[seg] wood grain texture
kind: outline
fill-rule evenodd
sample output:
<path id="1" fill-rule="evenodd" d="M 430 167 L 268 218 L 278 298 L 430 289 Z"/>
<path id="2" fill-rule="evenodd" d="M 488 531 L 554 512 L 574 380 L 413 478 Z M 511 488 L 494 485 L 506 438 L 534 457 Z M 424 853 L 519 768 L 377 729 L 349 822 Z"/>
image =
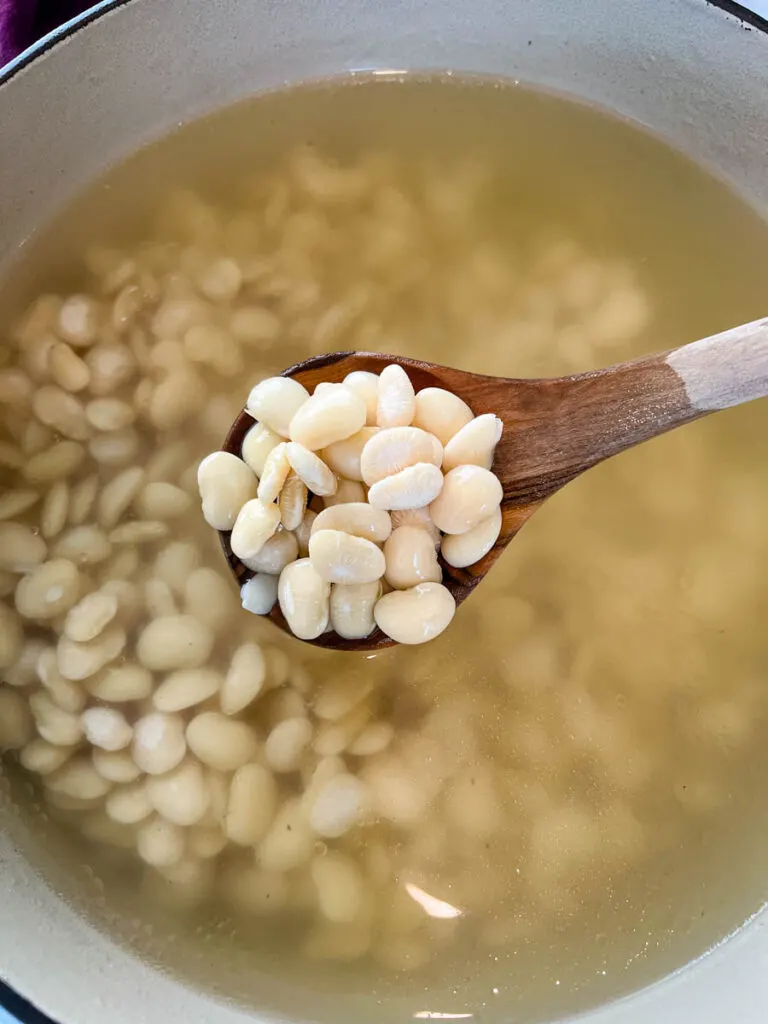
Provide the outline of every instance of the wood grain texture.
<path id="1" fill-rule="evenodd" d="M 444 581 L 459 605 L 465 601 L 525 523 L 548 497 L 586 470 L 612 456 L 715 410 L 768 394 L 768 321 L 763 320 L 679 349 L 589 373 L 553 379 L 521 379 L 490 377 L 397 356 L 360 352 L 342 352 L 318 356 L 288 368 L 283 375 L 297 378 L 310 392 L 321 382 L 340 382 L 352 370 L 380 371 L 394 361 L 405 368 L 416 390 L 440 386 L 462 397 L 477 415 L 493 413 L 503 420 L 503 431 L 492 466 L 503 487 L 502 528 L 497 543 L 483 559 L 469 568 L 455 569 L 441 559 Z M 345 640 L 330 632 L 310 642 L 316 646 L 345 650 L 374 650 L 394 643 L 378 630 L 365 640 Z M 243 438 L 255 421 L 246 411 L 236 419 L 223 448 L 239 456 Z M 254 575 L 232 553 L 229 533 L 220 534 L 224 551 L 237 580 L 242 582 Z M 270 616 L 281 628 L 288 629 L 277 605 Z"/>

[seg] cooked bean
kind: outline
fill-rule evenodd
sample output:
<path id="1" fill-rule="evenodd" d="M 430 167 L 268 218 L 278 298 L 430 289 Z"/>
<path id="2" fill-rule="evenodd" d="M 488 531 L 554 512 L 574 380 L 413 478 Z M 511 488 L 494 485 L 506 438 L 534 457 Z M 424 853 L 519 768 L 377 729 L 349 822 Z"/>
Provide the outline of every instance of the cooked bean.
<path id="1" fill-rule="evenodd" d="M 277 505 L 264 505 L 259 499 L 252 499 L 244 504 L 240 510 L 233 526 L 230 541 L 233 553 L 239 558 L 252 558 L 257 555 L 265 543 L 276 531 L 280 523 L 280 511 Z"/>
<path id="2" fill-rule="evenodd" d="M 393 510 L 390 514 L 391 524 L 393 530 L 405 525 L 412 526 L 417 526 L 423 529 L 428 533 L 437 549 L 442 541 L 440 532 L 433 522 L 429 513 L 429 506 L 425 507 L 403 510 Z"/>
<path id="3" fill-rule="evenodd" d="M 40 532 L 44 539 L 48 541 L 55 538 L 60 533 L 67 521 L 69 502 L 69 486 L 65 480 L 59 480 L 50 488 L 43 501 L 40 511 Z"/>
<path id="4" fill-rule="evenodd" d="M 284 438 L 289 438 L 291 421 L 301 408 L 309 399 L 309 393 L 298 381 L 287 377 L 272 377 L 262 381 L 251 390 L 245 408 L 257 421 L 266 425 L 270 430 Z"/>
<path id="5" fill-rule="evenodd" d="M 297 560 L 283 570 L 280 576 L 278 588 L 278 598 L 281 610 L 292 632 L 301 639 L 313 639 L 323 633 L 328 626 L 330 585 L 318 574 L 309 558 Z"/>
<path id="6" fill-rule="evenodd" d="M 143 700 L 151 694 L 153 686 L 153 680 L 151 674 L 143 666 L 132 664 L 122 664 L 118 666 L 109 666 L 99 675 L 85 681 L 85 686 L 92 695 L 101 700 L 112 703 L 119 703 Z"/>
<path id="7" fill-rule="evenodd" d="M 105 810 L 110 819 L 118 823 L 131 825 L 136 824 L 146 819 L 154 810 L 148 794 L 147 787 L 143 782 L 129 784 L 112 791 L 107 798 L 105 805 Z"/>
<path id="8" fill-rule="evenodd" d="M 266 615 L 270 613 L 278 598 L 278 577 L 263 573 L 257 573 L 240 588 L 241 604 L 244 609 L 254 614 L 261 615 Z"/>
<path id="9" fill-rule="evenodd" d="M 153 712 L 142 717 L 135 723 L 132 744 L 132 752 L 134 760 L 141 770 L 151 775 L 160 775 L 173 769 L 180 763 L 186 754 L 187 746 L 183 719 L 178 715 Z"/>
<path id="10" fill-rule="evenodd" d="M 304 716 L 285 719 L 275 726 L 266 739 L 264 751 L 267 762 L 273 770 L 280 773 L 293 772 L 298 770 L 305 752 L 311 740 L 313 732 L 312 726 L 308 719 Z"/>
<path id="11" fill-rule="evenodd" d="M 58 314 L 58 331 L 65 340 L 78 347 L 88 347 L 96 341 L 100 323 L 100 310 L 96 301 L 89 296 L 81 295 L 74 295 L 63 301 Z"/>
<path id="12" fill-rule="evenodd" d="M 223 683 L 223 676 L 215 670 L 204 667 L 178 670 L 168 675 L 155 691 L 152 703 L 159 712 L 175 712 L 187 709 L 205 701 L 219 692 Z"/>
<path id="13" fill-rule="evenodd" d="M 153 671 L 167 671 L 183 668 L 195 668 L 203 664 L 209 656 L 213 647 L 214 638 L 209 628 L 196 618 L 189 615 L 175 615 L 154 620 L 147 625 L 139 636 L 136 649 L 138 659 L 142 665 Z"/>
<path id="14" fill-rule="evenodd" d="M 377 420 L 379 385 L 379 378 L 377 374 L 366 371 L 353 371 L 344 378 L 343 383 L 357 393 L 365 403 L 367 412 L 366 421 L 367 426 L 376 426 Z"/>
<path id="15" fill-rule="evenodd" d="M 413 421 L 415 425 L 436 436 L 444 447 L 458 431 L 473 419 L 472 409 L 460 398 L 451 392 L 444 389 L 431 387 L 419 391 L 415 400 L 415 413 Z"/>
<path id="16" fill-rule="evenodd" d="M 250 726 L 218 712 L 210 711 L 199 714 L 192 720 L 187 728 L 187 741 L 190 748 L 203 763 L 218 771 L 233 771 L 245 764 L 255 756 L 257 745 L 256 735 Z"/>
<path id="17" fill-rule="evenodd" d="M 286 871 L 293 870 L 308 862 L 312 853 L 315 839 L 306 820 L 299 800 L 291 797 L 282 806 L 258 849 L 258 860 L 262 867 L 271 871 Z"/>
<path id="18" fill-rule="evenodd" d="M 44 561 L 47 550 L 47 546 L 44 540 L 40 537 L 28 526 L 14 522 L 1 522 L 0 527 L 0 568 L 17 573 L 24 573 L 32 571 Z"/>
<path id="19" fill-rule="evenodd" d="M 286 529 L 280 529 L 269 538 L 254 557 L 242 560 L 246 567 L 257 573 L 265 573 L 278 576 L 284 567 L 297 559 L 299 550 L 297 540 L 294 534 Z"/>
<path id="20" fill-rule="evenodd" d="M 63 558 L 84 566 L 94 565 L 104 561 L 108 558 L 112 550 L 111 542 L 100 529 L 91 525 L 73 527 L 57 539 L 53 547 L 53 553 L 59 558 Z"/>
<path id="21" fill-rule="evenodd" d="M 314 518 L 311 527 L 310 536 L 321 530 L 332 530 L 339 531 L 377 543 L 383 543 L 391 532 L 391 521 L 387 512 L 377 509 L 366 503 L 353 502 L 332 506 L 324 510 Z"/>
<path id="22" fill-rule="evenodd" d="M 385 559 L 381 550 L 372 541 L 337 530 L 322 529 L 312 532 L 309 544 L 309 556 L 312 566 L 321 578 L 328 583 L 355 584 L 369 583 L 379 579 L 383 576 L 385 568 Z"/>
<path id="23" fill-rule="evenodd" d="M 59 707 L 68 712 L 72 713 L 81 712 L 86 702 L 86 694 L 78 682 L 64 678 L 59 671 L 56 648 L 46 646 L 39 654 L 35 665 L 37 678 Z"/>
<path id="24" fill-rule="evenodd" d="M 184 830 L 179 826 L 167 821 L 160 817 L 156 817 L 140 826 L 136 834 L 138 854 L 146 863 L 158 868 L 166 868 L 177 864 L 182 858 L 184 851 Z"/>
<path id="25" fill-rule="evenodd" d="M 475 564 L 489 552 L 496 542 L 501 531 L 502 517 L 500 506 L 493 513 L 468 531 L 462 534 L 445 536 L 442 541 L 441 552 L 445 560 L 449 565 L 460 568 Z"/>
<path id="26" fill-rule="evenodd" d="M 308 553 L 308 545 L 314 523 L 317 517 L 317 513 L 311 510 L 307 510 L 304 514 L 301 522 L 294 532 L 297 541 L 299 546 L 299 557 L 307 557 Z"/>
<path id="27" fill-rule="evenodd" d="M 290 439 L 302 445 L 311 451 L 316 451 L 353 435 L 364 426 L 366 419 L 366 407 L 364 401 L 353 391 L 341 383 L 315 392 L 297 411 L 290 423 Z"/>
<path id="28" fill-rule="evenodd" d="M 185 611 L 205 624 L 215 636 L 224 633 L 238 612 L 237 592 L 229 577 L 225 578 L 222 574 L 209 567 L 200 567 L 192 572 L 187 580 L 184 590 L 184 599 Z"/>
<path id="29" fill-rule="evenodd" d="M 86 418 L 83 406 L 73 395 L 55 385 L 45 385 L 34 392 L 32 400 L 33 411 L 40 421 L 66 437 L 76 441 L 83 441 L 91 436 L 92 430 Z"/>
<path id="30" fill-rule="evenodd" d="M 147 795 L 154 809 L 166 820 L 178 825 L 187 827 L 198 823 L 205 815 L 209 807 L 211 798 L 202 766 L 193 761 L 186 761 L 165 774 L 147 779 L 146 786 Z"/>
<path id="31" fill-rule="evenodd" d="M 25 687 L 34 683 L 37 679 L 37 662 L 41 653 L 47 649 L 44 641 L 35 639 L 27 639 L 23 644 L 18 655 L 11 665 L 4 668 L 4 680 L 8 685 L 16 687 Z"/>
<path id="32" fill-rule="evenodd" d="M 16 608 L 24 617 L 39 620 L 50 620 L 69 610 L 77 601 L 81 584 L 80 574 L 74 563 L 66 559 L 53 559 L 39 566 L 19 581 L 15 596 Z"/>
<path id="33" fill-rule="evenodd" d="M 93 748 L 91 755 L 93 764 L 100 775 L 109 781 L 123 784 L 127 784 L 136 781 L 142 773 L 140 769 L 129 752 L 125 751 L 114 752 Z"/>
<path id="34" fill-rule="evenodd" d="M 364 819 L 370 804 L 370 796 L 367 785 L 352 775 L 343 772 L 334 775 L 320 787 L 314 798 L 309 814 L 310 825 L 316 834 L 328 838 L 339 838 Z"/>
<path id="35" fill-rule="evenodd" d="M 341 636 L 350 639 L 359 639 L 369 636 L 375 627 L 373 616 L 373 609 L 381 594 L 382 590 L 380 580 L 367 583 L 346 585 L 337 584 L 331 587 L 330 604 L 330 624 L 333 630 Z"/>
<path id="36" fill-rule="evenodd" d="M 348 753 L 355 756 L 366 757 L 379 753 L 388 747 L 394 736 L 394 727 L 390 722 L 384 721 L 371 722 L 348 747 Z"/>
<path id="37" fill-rule="evenodd" d="M 259 843 L 267 833 L 276 813 L 278 794 L 277 787 L 271 772 L 260 764 L 245 764 L 237 770 L 231 780 L 226 816 L 224 825 L 227 838 L 238 845 L 251 846 Z"/>
<path id="38" fill-rule="evenodd" d="M 446 444 L 442 470 L 446 473 L 461 465 L 474 464 L 490 470 L 492 465 L 496 446 L 501 437 L 503 426 L 502 421 L 493 414 L 484 414 L 473 419 L 462 427 Z"/>
<path id="39" fill-rule="evenodd" d="M 338 852 L 328 852 L 325 856 L 314 859 L 311 866 L 311 874 L 317 890 L 320 911 L 328 920 L 337 923 L 353 922 L 359 915 L 363 904 L 365 892 L 365 881 L 359 867 L 352 857 Z"/>
<path id="40" fill-rule="evenodd" d="M 167 482 L 155 481 L 145 485 L 136 498 L 135 503 L 139 515 L 146 519 L 164 521 L 170 519 L 175 519 L 185 514 L 190 508 L 191 500 L 188 494 L 179 487 Z"/>
<path id="41" fill-rule="evenodd" d="M 70 758 L 76 749 L 76 746 L 68 747 L 56 746 L 41 738 L 34 738 L 26 745 L 19 755 L 19 761 L 24 768 L 39 775 L 47 775 L 59 768 Z M 2 729 L 2 724 L 0 724 L 0 732 Z"/>
<path id="42" fill-rule="evenodd" d="M 408 426 L 413 422 L 416 409 L 416 399 L 413 386 L 405 370 L 397 364 L 389 364 L 379 375 L 379 385 L 376 422 L 378 426 L 384 428 Z"/>
<path id="43" fill-rule="evenodd" d="M 455 602 L 450 592 L 441 583 L 421 583 L 409 590 L 397 591 L 384 595 L 377 603 L 374 609 L 374 616 L 377 626 L 388 636 L 400 644 L 420 644 L 435 638 L 447 628 L 455 612 Z"/>
<path id="44" fill-rule="evenodd" d="M 104 629 L 114 618 L 118 611 L 118 601 L 115 595 L 101 591 L 96 591 L 87 595 L 68 611 L 64 625 L 64 632 L 72 640 L 79 642 L 85 642 L 93 640 L 101 634 Z"/>
<path id="45" fill-rule="evenodd" d="M 5 521 L 23 513 L 39 501 L 40 496 L 36 491 L 19 489 L 7 491 L 0 496 L 0 521 Z"/>
<path id="46" fill-rule="evenodd" d="M 323 449 L 321 454 L 325 464 L 336 473 L 345 478 L 360 481 L 364 479 L 361 467 L 362 452 L 369 441 L 379 432 L 379 428 L 366 426 L 347 439 L 337 442 Z M 311 486 L 312 492 L 320 494 L 324 493 Z"/>
<path id="47" fill-rule="evenodd" d="M 132 545 L 152 543 L 167 536 L 170 531 L 168 524 L 160 521 L 140 520 L 132 520 L 116 527 L 110 531 L 109 538 L 111 543 L 119 545 L 123 544 Z"/>
<path id="48" fill-rule="evenodd" d="M 370 489 L 368 496 L 369 503 L 375 508 L 387 510 L 403 510 L 431 505 L 443 489 L 443 474 L 437 466 L 427 463 L 417 463 L 395 474 L 377 482 Z"/>
<path id="49" fill-rule="evenodd" d="M 222 711 L 228 715 L 237 714 L 251 704 L 262 691 L 266 681 L 266 663 L 261 649 L 256 643 L 247 643 L 240 646 L 234 653 L 228 670 L 221 687 L 220 702 Z"/>
<path id="50" fill-rule="evenodd" d="M 84 460 L 85 456 L 85 451 L 82 445 L 74 441 L 61 441 L 48 448 L 35 454 L 29 459 L 24 467 L 23 472 L 25 479 L 31 483 L 48 483 L 71 476 Z"/>
<path id="51" fill-rule="evenodd" d="M 82 525 L 89 516 L 94 505 L 99 488 L 99 478 L 96 473 L 72 485 L 68 513 L 68 522 L 72 525 Z"/>
<path id="52" fill-rule="evenodd" d="M 240 511 L 246 503 L 256 497 L 258 483 L 251 469 L 237 457 L 227 452 L 214 452 L 201 461 L 197 476 L 204 516 L 209 525 L 218 530 L 231 530 Z"/>
<path id="53" fill-rule="evenodd" d="M 144 600 L 147 612 L 150 618 L 164 617 L 179 614 L 179 609 L 172 590 L 169 585 L 160 579 L 153 578 L 146 581 L 144 585 Z"/>
<path id="54" fill-rule="evenodd" d="M 282 442 L 271 450 L 265 461 L 261 477 L 258 484 L 257 495 L 260 502 L 265 505 L 269 505 L 277 499 L 288 476 L 291 467 L 286 453 L 287 443 Z"/>
<path id="55" fill-rule="evenodd" d="M 66 343 L 58 343 L 52 347 L 49 356 L 49 367 L 51 375 L 56 384 L 68 392 L 80 392 L 90 384 L 91 373 L 87 364 Z"/>
<path id="56" fill-rule="evenodd" d="M 84 358 L 90 372 L 90 390 L 93 395 L 100 396 L 111 394 L 132 378 L 137 369 L 136 358 L 128 346 L 120 344 L 110 345 L 95 344 L 87 353 Z"/>
<path id="57" fill-rule="evenodd" d="M 440 468 L 443 457 L 443 449 L 436 437 L 418 428 L 407 426 L 378 430 L 367 442 L 362 450 L 360 466 L 361 478 L 369 486 L 410 466 L 420 463 L 430 463 Z"/>
<path id="58" fill-rule="evenodd" d="M 501 485 L 497 477 L 488 470 L 472 465 L 456 467 L 446 474 L 442 490 L 430 505 L 430 515 L 437 527 L 444 533 L 453 534 L 465 533 L 493 514 L 500 504 L 503 494 Z"/>
<path id="59" fill-rule="evenodd" d="M 338 486 L 338 481 L 325 461 L 307 448 L 292 440 L 286 446 L 286 456 L 293 470 L 301 479 L 309 491 L 318 496 L 324 496 L 334 494 Z"/>
<path id="60" fill-rule="evenodd" d="M 133 730 L 122 713 L 112 708 L 98 707 L 92 707 L 83 712 L 82 719 L 83 729 L 86 737 L 93 746 L 109 751 L 115 751 L 122 750 L 130 744 L 133 736 Z"/>
<path id="61" fill-rule="evenodd" d="M 0 602 L 0 669 L 5 669 L 13 665 L 22 651 L 23 639 L 23 633 L 20 620 L 14 611 Z"/>
<path id="62" fill-rule="evenodd" d="M 83 730 L 79 715 L 62 710 L 47 693 L 41 691 L 32 695 L 29 699 L 29 706 L 34 718 L 39 735 L 45 740 L 53 745 L 69 747 L 79 742 L 83 735 Z"/>
<path id="63" fill-rule="evenodd" d="M 282 437 L 270 430 L 264 423 L 256 423 L 246 434 L 243 440 L 241 451 L 242 459 L 258 478 L 263 474 L 265 464 L 270 452 L 282 442 Z"/>
<path id="64" fill-rule="evenodd" d="M 390 585 L 397 589 L 407 589 L 420 583 L 431 582 L 438 583 L 442 581 L 442 571 L 438 562 L 435 548 L 431 538 L 427 531 L 415 526 L 402 526 L 394 530 L 384 546 L 383 552 L 386 563 L 385 578 Z"/>
<path id="65" fill-rule="evenodd" d="M 60 637 L 57 648 L 57 655 L 59 670 L 66 679 L 75 680 L 83 680 L 95 674 L 122 653 L 126 640 L 126 633 L 120 626 L 110 625 L 93 640 L 83 643 L 77 643 L 65 636 Z"/>
<path id="66" fill-rule="evenodd" d="M 62 767 L 45 777 L 45 787 L 55 793 L 85 801 L 90 801 L 98 799 L 106 795 L 111 787 L 110 781 L 106 780 L 97 772 L 88 758 L 81 756 L 70 759 Z"/>

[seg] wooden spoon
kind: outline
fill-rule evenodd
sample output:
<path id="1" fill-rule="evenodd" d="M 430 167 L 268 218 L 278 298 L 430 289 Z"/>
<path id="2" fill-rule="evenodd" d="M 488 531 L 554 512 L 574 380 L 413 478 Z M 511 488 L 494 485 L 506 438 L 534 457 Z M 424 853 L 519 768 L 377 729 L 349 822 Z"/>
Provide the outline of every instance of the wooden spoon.
<path id="1" fill-rule="evenodd" d="M 444 581 L 459 605 L 470 595 L 526 521 L 549 496 L 589 468 L 640 443 L 705 415 L 768 395 L 768 319 L 757 320 L 671 351 L 587 373 L 553 379 L 520 379 L 485 376 L 398 356 L 361 352 L 342 352 L 317 356 L 285 370 L 283 375 L 297 378 L 311 393 L 319 382 L 339 382 L 354 369 L 378 372 L 395 361 L 404 367 L 417 391 L 428 387 L 442 387 L 462 397 L 477 415 L 494 412 L 504 422 L 492 469 L 503 484 L 502 529 L 495 546 L 481 561 L 466 569 L 456 569 L 441 561 Z M 320 647 L 344 650 L 377 650 L 395 643 L 378 630 L 363 640 L 347 640 L 330 631 L 309 642 Z M 256 421 L 244 410 L 238 417 L 226 439 L 223 449 L 239 457 L 244 436 Z M 228 563 L 240 585 L 253 575 L 232 553 L 229 532 L 220 533 Z M 285 632 L 290 632 L 277 604 L 270 616 Z"/>

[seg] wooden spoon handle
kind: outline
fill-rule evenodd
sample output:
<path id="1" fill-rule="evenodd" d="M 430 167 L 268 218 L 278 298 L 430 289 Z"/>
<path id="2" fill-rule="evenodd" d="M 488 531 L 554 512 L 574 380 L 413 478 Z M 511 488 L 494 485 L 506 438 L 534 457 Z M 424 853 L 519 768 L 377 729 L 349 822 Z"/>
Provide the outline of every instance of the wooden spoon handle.
<path id="1" fill-rule="evenodd" d="M 666 361 L 683 382 L 688 400 L 693 408 L 702 412 L 716 411 L 768 396 L 768 319 L 762 319 L 742 325 L 682 347 L 667 354 Z"/>
<path id="2" fill-rule="evenodd" d="M 768 318 L 720 333 L 675 350 L 573 377 L 534 382 L 509 382 L 515 386 L 515 406 L 504 416 L 506 428 L 497 452 L 496 471 L 503 482 L 507 507 L 529 509 L 590 467 L 618 453 L 714 411 L 768 395 Z M 503 409 L 503 392 L 497 397 Z"/>

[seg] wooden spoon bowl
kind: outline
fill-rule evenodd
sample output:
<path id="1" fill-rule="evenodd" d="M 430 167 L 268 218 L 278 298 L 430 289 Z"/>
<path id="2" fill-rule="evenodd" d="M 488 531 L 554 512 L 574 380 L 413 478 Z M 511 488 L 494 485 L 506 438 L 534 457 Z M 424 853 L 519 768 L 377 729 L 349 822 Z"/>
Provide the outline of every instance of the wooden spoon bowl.
<path id="1" fill-rule="evenodd" d="M 311 392 L 321 382 L 341 382 L 351 371 L 362 370 L 380 373 L 385 366 L 396 362 L 406 370 L 416 391 L 429 387 L 441 387 L 460 396 L 476 414 L 493 413 L 503 421 L 503 431 L 492 466 L 503 487 L 501 532 L 495 545 L 478 563 L 459 570 L 440 559 L 444 583 L 459 606 L 473 591 L 523 525 L 547 498 L 587 469 L 620 452 L 709 413 L 768 395 L 768 320 L 759 320 L 665 353 L 587 373 L 558 378 L 521 379 L 486 376 L 398 356 L 361 352 L 340 352 L 313 357 L 285 370 L 282 376 L 295 377 Z M 395 643 L 377 629 L 365 639 L 347 640 L 330 631 L 308 642 L 318 647 L 352 651 L 374 651 Z M 240 457 L 243 439 L 256 420 L 243 410 L 235 420 L 222 449 Z M 229 532 L 219 533 L 228 564 L 240 585 L 254 575 L 232 552 Z M 291 634 L 277 604 L 269 616 L 278 626 Z"/>

